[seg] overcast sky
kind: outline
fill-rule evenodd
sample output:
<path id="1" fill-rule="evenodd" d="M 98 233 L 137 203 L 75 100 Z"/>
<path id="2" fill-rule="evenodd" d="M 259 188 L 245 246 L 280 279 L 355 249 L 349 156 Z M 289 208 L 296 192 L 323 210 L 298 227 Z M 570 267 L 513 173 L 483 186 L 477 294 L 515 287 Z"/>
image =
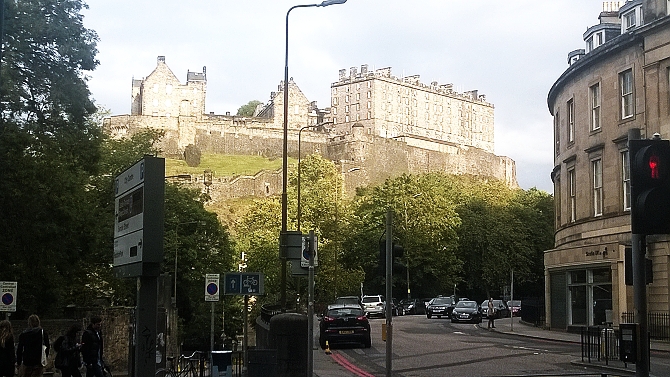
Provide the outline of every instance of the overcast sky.
<path id="1" fill-rule="evenodd" d="M 515 159 L 519 184 L 525 189 L 535 187 L 553 193 L 550 173 L 553 167 L 552 140 L 552 121 L 546 102 L 548 91 L 567 66 L 567 52 L 584 47 L 583 34 L 589 26 L 597 24 L 603 0 L 349 0 L 345 4 L 326 7 L 293 9 L 289 19 L 289 73 L 308 98 L 324 108 L 330 104 L 330 85 L 338 79 L 338 70 L 368 64 L 370 69 L 391 67 L 394 76 L 420 75 L 421 82 L 452 83 L 458 92 L 478 89 L 495 107 L 495 153 Z M 84 25 L 98 33 L 99 67 L 90 74 L 90 89 L 96 102 L 116 115 L 130 113 L 131 79 L 147 77 L 156 66 L 156 59 L 160 54 L 181 82 L 185 83 L 187 70 L 198 72 L 207 67 L 207 94 L 206 111 L 218 114 L 235 113 L 239 107 L 251 100 L 266 102 L 284 76 L 286 11 L 293 5 L 311 3 L 292 0 L 88 0 L 89 9 L 84 11 Z"/>

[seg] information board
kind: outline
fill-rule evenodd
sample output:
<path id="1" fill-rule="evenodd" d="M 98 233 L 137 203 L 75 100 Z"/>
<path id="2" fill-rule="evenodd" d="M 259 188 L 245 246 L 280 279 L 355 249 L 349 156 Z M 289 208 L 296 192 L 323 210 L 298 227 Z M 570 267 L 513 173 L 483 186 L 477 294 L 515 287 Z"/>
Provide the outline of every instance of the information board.
<path id="1" fill-rule="evenodd" d="M 17 283 L 12 281 L 0 281 L 0 312 L 16 312 L 17 304 L 16 306 Z"/>
<path id="2" fill-rule="evenodd" d="M 224 276 L 224 294 L 229 295 L 264 295 L 264 285 L 263 274 L 260 273 L 244 272 L 238 273 L 226 273 Z"/>
<path id="3" fill-rule="evenodd" d="M 219 302 L 219 274 L 207 274 L 205 281 L 205 302 Z"/>

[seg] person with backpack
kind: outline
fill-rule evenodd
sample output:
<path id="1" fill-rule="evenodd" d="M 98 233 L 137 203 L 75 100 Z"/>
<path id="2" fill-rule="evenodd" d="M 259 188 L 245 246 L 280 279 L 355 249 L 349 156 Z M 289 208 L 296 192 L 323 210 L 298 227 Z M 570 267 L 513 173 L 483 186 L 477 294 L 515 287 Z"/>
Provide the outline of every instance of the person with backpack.
<path id="1" fill-rule="evenodd" d="M 28 321 L 29 327 L 19 335 L 18 345 L 16 353 L 16 362 L 19 368 L 18 373 L 19 377 L 43 377 L 44 366 L 42 363 L 42 357 L 43 353 L 48 357 L 50 345 L 48 335 L 40 325 L 40 320 L 38 316 L 34 314 L 29 316 Z"/>
<path id="2" fill-rule="evenodd" d="M 86 377 L 104 377 L 103 370 L 104 366 L 103 361 L 103 339 L 101 331 L 102 323 L 102 319 L 97 316 L 92 316 L 88 327 L 81 336 L 81 351 L 84 363 L 86 364 Z"/>
<path id="3" fill-rule="evenodd" d="M 66 334 L 59 337 L 54 344 L 54 349 L 57 353 L 54 363 L 54 366 L 61 371 L 62 377 L 82 377 L 79 368 L 81 366 L 80 349 L 81 345 L 77 341 L 78 335 L 81 330 L 81 325 L 75 324 L 70 327 Z"/>

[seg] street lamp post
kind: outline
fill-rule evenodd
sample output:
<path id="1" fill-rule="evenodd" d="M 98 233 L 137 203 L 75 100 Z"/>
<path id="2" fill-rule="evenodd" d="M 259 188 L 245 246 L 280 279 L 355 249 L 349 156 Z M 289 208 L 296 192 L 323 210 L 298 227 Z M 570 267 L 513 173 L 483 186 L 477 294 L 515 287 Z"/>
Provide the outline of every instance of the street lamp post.
<path id="1" fill-rule="evenodd" d="M 283 235 L 287 230 L 287 221 L 288 217 L 287 212 L 288 158 L 288 83 L 289 78 L 288 73 L 288 26 L 289 14 L 293 9 L 303 7 L 325 7 L 331 5 L 344 3 L 348 0 L 326 0 L 319 4 L 309 4 L 292 6 L 286 13 L 285 53 L 284 85 L 283 90 L 283 156 L 282 161 L 283 185 L 281 201 L 282 207 L 282 213 L 281 234 Z M 281 282 L 281 301 L 282 311 L 286 310 L 286 259 L 282 257 Z"/>

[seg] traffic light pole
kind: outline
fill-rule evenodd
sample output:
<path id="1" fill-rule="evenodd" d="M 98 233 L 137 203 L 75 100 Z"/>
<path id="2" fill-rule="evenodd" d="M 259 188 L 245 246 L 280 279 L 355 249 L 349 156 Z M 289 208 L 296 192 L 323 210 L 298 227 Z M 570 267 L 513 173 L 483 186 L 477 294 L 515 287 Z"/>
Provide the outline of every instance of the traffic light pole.
<path id="1" fill-rule="evenodd" d="M 646 235 L 642 234 L 632 234 L 632 258 L 635 322 L 639 325 L 638 340 L 638 356 L 636 364 L 636 377 L 649 377 L 650 352 L 649 347 L 648 320 L 646 289 Z"/>

